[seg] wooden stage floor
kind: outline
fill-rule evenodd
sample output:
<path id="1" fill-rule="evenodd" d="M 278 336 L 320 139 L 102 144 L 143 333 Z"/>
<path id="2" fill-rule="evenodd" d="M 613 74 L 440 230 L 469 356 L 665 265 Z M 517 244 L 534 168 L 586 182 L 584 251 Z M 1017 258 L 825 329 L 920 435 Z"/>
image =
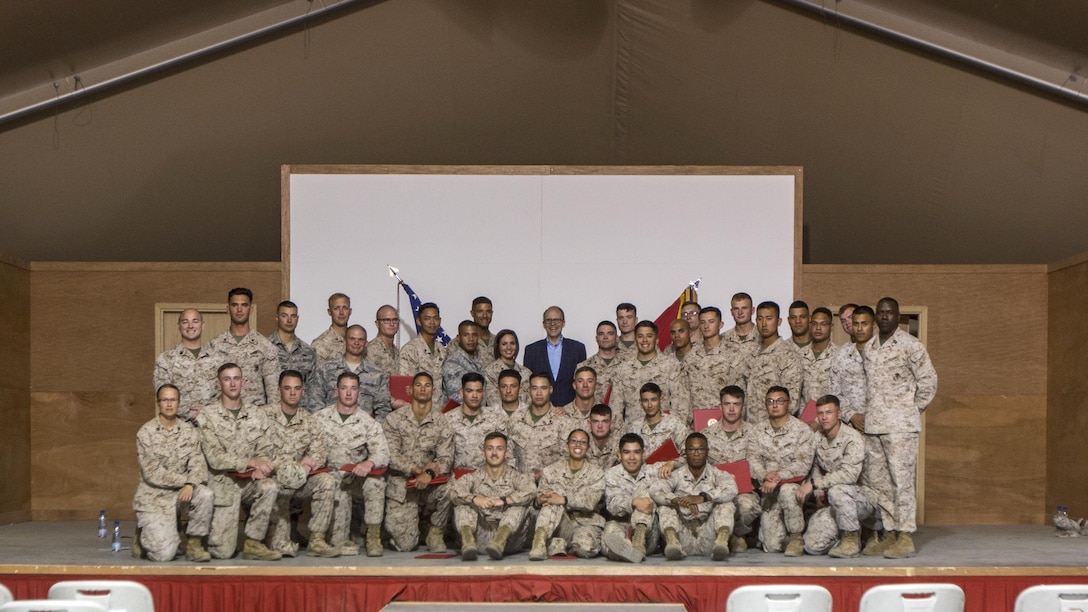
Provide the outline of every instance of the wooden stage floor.
<path id="1" fill-rule="evenodd" d="M 0 580 L 23 598 L 43 596 L 51 583 L 71 576 L 138 579 L 167 594 L 157 609 L 252 609 L 377 610 L 391 599 L 437 601 L 471 584 L 470 597 L 477 601 L 534 600 L 538 601 L 589 600 L 596 596 L 585 591 L 604 587 L 597 598 L 602 601 L 681 601 L 691 610 L 724 609 L 724 597 L 739 584 L 797 582 L 835 587 L 845 602 L 834 609 L 852 610 L 865 587 L 884 582 L 956 582 L 968 590 L 968 610 L 998 610 L 1023 587 L 1041 583 L 1088 583 L 1088 538 L 1057 538 L 1051 526 L 923 526 L 915 537 L 920 554 L 904 561 L 879 558 L 832 559 L 822 555 L 794 558 L 754 551 L 733 555 L 721 564 L 697 556 L 671 563 L 658 554 L 637 565 L 610 562 L 604 559 L 529 562 L 524 552 L 498 562 L 483 558 L 472 563 L 453 559 L 416 559 L 417 553 L 386 552 L 382 558 L 350 557 L 319 559 L 302 556 L 275 562 L 244 561 L 239 558 L 198 565 L 181 560 L 163 564 L 133 559 L 129 554 L 132 524 L 127 523 L 122 553 L 110 553 L 108 540 L 97 539 L 94 522 L 29 522 L 0 527 Z M 323 606 L 312 600 L 346 587 L 381 586 L 378 591 Z M 274 583 L 283 597 L 261 599 L 260 606 L 243 591 L 256 589 L 262 580 Z M 185 583 L 205 593 L 200 605 L 178 598 Z M 293 585 L 310 588 L 300 609 L 285 592 Z M 231 585 L 218 603 L 208 592 L 221 583 Z"/>

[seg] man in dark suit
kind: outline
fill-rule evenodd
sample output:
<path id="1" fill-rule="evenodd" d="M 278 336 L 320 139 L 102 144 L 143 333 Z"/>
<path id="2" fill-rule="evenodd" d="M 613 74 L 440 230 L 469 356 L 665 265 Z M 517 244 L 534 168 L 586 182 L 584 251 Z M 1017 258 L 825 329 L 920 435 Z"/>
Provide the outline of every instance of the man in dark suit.
<path id="1" fill-rule="evenodd" d="M 546 338 L 529 344 L 525 349 L 523 364 L 532 372 L 544 371 L 551 373 L 554 390 L 550 401 L 556 406 L 566 405 L 574 399 L 573 381 L 575 371 L 579 363 L 586 360 L 586 349 L 583 343 L 562 336 L 562 331 L 565 326 L 565 316 L 563 310 L 557 306 L 551 306 L 543 314 L 543 326 L 546 332 Z"/>

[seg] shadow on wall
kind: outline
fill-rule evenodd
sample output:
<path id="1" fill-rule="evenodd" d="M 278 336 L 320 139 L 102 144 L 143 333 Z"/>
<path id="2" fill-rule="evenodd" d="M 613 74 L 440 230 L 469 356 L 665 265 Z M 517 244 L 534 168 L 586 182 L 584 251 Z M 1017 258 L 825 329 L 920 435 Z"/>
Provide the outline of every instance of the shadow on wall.
<path id="1" fill-rule="evenodd" d="M 588 55 L 602 43 L 609 20 L 610 0 L 561 0 L 506 2 L 498 0 L 463 0 L 455 3 L 437 2 L 436 6 L 451 21 L 484 43 L 489 43 L 498 32 L 535 54 L 559 60 L 571 60 Z"/>

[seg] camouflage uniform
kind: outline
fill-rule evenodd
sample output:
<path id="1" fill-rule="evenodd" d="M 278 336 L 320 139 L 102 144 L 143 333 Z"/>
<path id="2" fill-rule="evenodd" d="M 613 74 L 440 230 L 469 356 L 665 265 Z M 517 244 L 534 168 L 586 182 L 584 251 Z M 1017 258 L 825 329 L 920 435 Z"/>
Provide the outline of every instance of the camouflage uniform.
<path id="1" fill-rule="evenodd" d="M 230 361 L 240 366 L 245 382 L 242 391 L 242 401 L 258 406 L 268 404 L 277 397 L 278 379 L 280 373 L 278 352 L 275 346 L 265 337 L 252 329 L 240 340 L 236 340 L 228 330 L 212 339 L 208 344 L 208 349 L 216 363 L 216 368 Z"/>
<path id="2" fill-rule="evenodd" d="M 531 474 L 560 459 L 565 453 L 568 418 L 554 415 L 554 408 L 549 405 L 547 414 L 535 421 L 530 408 L 520 409 L 511 417 L 508 428 L 508 435 L 519 471 L 527 474 Z"/>
<path id="3" fill-rule="evenodd" d="M 345 337 L 341 335 L 331 326 L 311 342 L 311 346 L 315 350 L 318 364 L 342 356 L 346 350 Z"/>
<path id="4" fill-rule="evenodd" d="M 782 386 L 788 389 L 792 401 L 791 412 L 796 415 L 804 405 L 799 405 L 800 392 L 803 375 L 803 367 L 799 354 L 789 346 L 792 342 L 781 337 L 768 347 L 761 347 L 751 361 L 746 393 L 747 421 L 756 425 L 767 422 L 768 417 L 764 402 L 768 389 L 772 386 Z"/>
<path id="5" fill-rule="evenodd" d="M 199 419 L 201 446 L 207 461 L 210 477 L 209 484 L 214 494 L 214 509 L 209 539 L 209 551 L 214 558 L 224 559 L 233 556 L 237 543 L 239 512 L 241 504 L 250 505 L 249 517 L 245 526 L 245 536 L 259 541 L 264 539 L 280 487 L 273 477 L 256 480 L 232 476 L 230 472 L 247 472 L 247 461 L 254 458 L 272 461 L 274 451 L 269 433 L 270 424 L 263 409 L 245 403 L 236 415 L 224 408 L 221 402 L 204 408 Z"/>
<path id="6" fill-rule="evenodd" d="M 613 428 L 603 447 L 598 447 L 591 433 L 591 439 L 586 456 L 587 463 L 592 463 L 606 471 L 618 462 L 618 443 L 624 432 L 621 430 Z"/>
<path id="7" fill-rule="evenodd" d="M 345 464 L 357 464 L 370 460 L 376 468 L 388 467 L 390 460 L 389 448 L 381 425 L 364 411 L 357 409 L 346 418 L 342 418 L 334 404 L 315 413 L 315 420 L 322 425 L 328 449 L 327 465 L 333 469 L 332 475 L 337 481 L 334 497 L 335 501 L 331 543 L 335 546 L 351 543 L 350 529 L 353 499 L 363 499 L 363 522 L 368 525 L 381 525 L 383 521 L 386 490 L 386 479 L 381 476 L 369 476 L 360 478 L 349 472 L 339 471 Z"/>
<path id="8" fill-rule="evenodd" d="M 813 483 L 813 493 L 819 496 L 826 496 L 827 506 L 818 509 L 810 518 L 804 537 L 805 550 L 810 554 L 817 555 L 825 554 L 839 542 L 839 531 L 860 531 L 859 519 L 872 517 L 876 506 L 869 503 L 869 489 L 858 484 L 866 455 L 865 442 L 861 434 L 847 425 L 842 425 L 835 438 L 829 438 L 820 431 L 815 436 L 815 459 L 809 480 Z"/>
<path id="9" fill-rule="evenodd" d="M 482 469 L 486 465 L 482 449 L 485 436 L 492 432 L 507 433 L 508 420 L 503 409 L 485 405 L 475 417 L 470 419 L 460 406 L 440 416 L 453 432 L 454 452 L 453 469 Z M 513 467 L 515 463 L 513 453 L 508 453 L 508 464 Z"/>
<path id="10" fill-rule="evenodd" d="M 137 434 L 137 451 L 140 476 L 133 502 L 137 517 L 137 525 L 141 528 L 140 542 L 152 561 L 171 561 L 176 554 L 180 540 L 178 534 L 178 519 L 181 503 L 177 499 L 180 489 L 188 484 L 193 486 L 192 496 L 187 508 L 189 519 L 186 534 L 192 536 L 204 536 L 209 533 L 213 508 L 213 493 L 205 484 L 208 477 L 207 466 L 199 444 L 199 434 L 196 428 L 185 421 L 177 420 L 173 428 L 162 427 L 157 417 L 141 426 Z"/>
<path id="11" fill-rule="evenodd" d="M 528 393 L 529 381 L 531 374 L 530 370 L 524 366 L 516 362 L 512 365 L 508 365 L 500 359 L 495 359 L 484 367 L 485 385 L 485 404 L 498 406 L 501 401 L 498 384 L 498 376 L 503 370 L 512 369 L 518 371 L 521 375 L 521 388 L 519 392 L 519 401 L 525 403 L 529 401 Z"/>
<path id="12" fill-rule="evenodd" d="M 883 451 L 894 488 L 892 499 L 895 511 L 894 520 L 896 531 L 912 533 L 916 530 L 916 504 L 915 485 L 921 413 L 934 398 L 937 390 L 937 375 L 924 346 L 920 341 L 899 328 L 883 345 L 876 334 L 866 345 L 863 352 L 869 402 L 866 413 L 865 434 L 876 436 Z"/>
<path id="13" fill-rule="evenodd" d="M 768 421 L 754 427 L 748 449 L 752 479 L 757 483 L 761 483 L 768 472 L 777 470 L 782 480 L 786 480 L 807 475 L 812 466 L 814 454 L 814 434 L 808 426 L 795 417 L 789 417 L 787 423 L 777 431 Z M 775 492 L 764 497 L 759 534 L 765 552 L 781 552 L 789 534 L 803 534 L 805 525 L 801 504 L 796 500 L 797 483 L 784 483 Z"/>
<path id="14" fill-rule="evenodd" d="M 689 428 L 675 416 L 670 414 L 663 414 L 661 420 L 651 427 L 644 419 L 637 422 L 630 423 L 627 428 L 628 432 L 638 434 L 644 441 L 645 454 L 647 457 L 662 446 L 669 438 L 673 441 L 678 451 L 682 452 L 687 435 L 691 433 Z"/>
<path id="15" fill-rule="evenodd" d="M 644 513 L 635 509 L 632 505 L 632 499 L 644 497 L 651 498 L 651 491 L 658 479 L 656 467 L 644 464 L 637 475 L 631 476 L 627 472 L 622 464 L 614 466 L 605 472 L 605 507 L 608 519 L 602 531 L 602 552 L 608 554 L 607 534 L 618 534 L 628 538 L 628 530 L 638 525 L 647 526 L 646 554 L 651 554 L 659 547 L 660 533 L 656 519 L 657 511 L 656 504 L 650 513 Z"/>
<path id="16" fill-rule="evenodd" d="M 722 343 L 728 346 L 727 350 L 741 353 L 743 356 L 742 361 L 753 358 L 760 350 L 761 346 L 761 337 L 753 324 L 751 332 L 742 338 L 737 332 L 735 327 L 728 330 L 721 334 Z"/>
<path id="17" fill-rule="evenodd" d="M 747 370 L 748 364 L 743 358 L 743 353 L 731 349 L 724 342 L 711 349 L 701 345 L 691 351 L 683 367 L 691 397 L 692 408 L 704 408 L 720 406 L 720 390 L 729 385 L 736 385 L 742 388 L 746 387 Z"/>
<path id="18" fill-rule="evenodd" d="M 651 488 L 651 494 L 656 504 L 661 532 L 669 528 L 676 529 L 682 547 L 686 554 L 709 556 L 712 552 L 718 529 L 725 528 L 733 531 L 735 508 L 733 501 L 737 494 L 737 486 L 732 475 L 708 464 L 697 479 L 686 465 L 672 471 L 667 479 L 658 480 L 655 486 Z M 672 500 L 678 497 L 706 493 L 711 499 L 698 504 L 696 512 L 672 505 Z"/>
<path id="19" fill-rule="evenodd" d="M 338 398 L 336 389 L 337 379 L 344 371 L 358 374 L 360 391 L 356 406 L 381 422 L 392 410 L 388 375 L 364 359 L 357 368 L 352 369 L 341 354 L 339 358 L 321 363 L 317 369 L 311 386 L 314 391 L 307 409 L 312 413 L 336 403 Z"/>
<path id="20" fill-rule="evenodd" d="M 606 521 L 597 511 L 603 499 L 604 489 L 604 470 L 588 461 L 576 472 L 569 468 L 567 459 L 561 459 L 543 468 L 539 486 L 540 491 L 550 490 L 567 498 L 565 505 L 548 505 L 541 508 L 536 520 L 536 529 L 545 529 L 549 538 L 553 535 L 566 541 L 568 551 L 572 549 L 580 551 L 584 557 L 595 557 L 600 551 L 602 530 Z"/>
<path id="21" fill-rule="evenodd" d="M 450 495 L 452 499 L 455 530 L 459 533 L 465 526 L 474 532 L 478 551 L 482 552 L 501 526 L 509 527 L 511 533 L 502 554 L 512 554 L 520 551 L 524 544 L 530 524 L 530 506 L 537 495 L 532 477 L 505 466 L 501 476 L 493 480 L 485 470 L 481 469 L 455 480 Z M 486 509 L 479 508 L 469 502 L 468 498 L 474 495 L 507 499 L 508 505 Z"/>
<path id="22" fill-rule="evenodd" d="M 800 350 L 803 371 L 801 392 L 798 403 L 798 412 L 803 411 L 808 402 L 816 400 L 830 392 L 831 386 L 831 369 L 832 359 L 837 350 L 834 345 L 828 344 L 824 351 L 818 354 L 813 349 L 813 342 Z"/>
<path id="23" fill-rule="evenodd" d="M 742 421 L 738 430 L 731 437 L 722 427 L 718 424 L 707 427 L 702 432 L 707 438 L 708 447 L 707 464 L 714 465 L 748 460 L 748 447 L 752 438 L 753 426 L 746 422 Z M 738 493 L 734 501 L 735 511 L 733 534 L 744 536 L 750 533 L 761 511 L 758 489 L 748 493 Z"/>
<path id="24" fill-rule="evenodd" d="M 291 540 L 290 506 L 293 501 L 311 500 L 311 514 L 308 526 L 312 534 L 327 534 L 332 520 L 334 499 L 335 479 L 330 473 L 317 473 L 309 476 L 302 488 L 292 489 L 281 486 L 270 521 L 268 536 L 268 547 L 281 553 L 296 554 L 298 545 Z M 272 438 L 273 461 L 278 473 L 282 465 L 298 464 L 304 457 L 310 456 L 318 467 L 325 466 L 328 450 L 322 424 L 305 410 L 300 410 L 290 418 L 277 406 L 269 406 L 267 415 L 269 423 L 268 435 Z"/>
<path id="25" fill-rule="evenodd" d="M 482 333 L 478 333 L 478 337 L 477 350 L 483 361 L 487 362 L 494 356 L 496 333 L 491 333 L 485 338 Z"/>
<path id="26" fill-rule="evenodd" d="M 471 356 L 458 347 L 450 351 L 441 368 L 443 392 L 446 397 L 458 403 L 463 403 L 461 398 L 462 376 L 469 372 L 473 372 L 484 375 L 483 354 L 478 349 L 475 356 Z"/>
<path id="27" fill-rule="evenodd" d="M 661 409 L 685 423 L 691 423 L 691 402 L 687 386 L 683 378 L 680 364 L 675 358 L 658 353 L 651 361 L 644 365 L 634 355 L 619 367 L 617 372 L 618 388 L 613 390 L 612 405 L 615 414 L 620 414 L 629 425 L 644 419 L 640 401 L 640 389 L 645 383 L 654 382 L 662 388 Z"/>
<path id="28" fill-rule="evenodd" d="M 216 386 L 216 371 L 219 364 L 209 351 L 207 343 L 199 349 L 198 357 L 194 357 L 192 351 L 179 344 L 174 347 L 161 353 L 157 358 L 153 374 L 154 392 L 164 384 L 172 384 L 178 387 L 180 395 L 180 401 L 177 414 L 179 418 L 190 420 L 190 412 L 212 403 L 218 398 L 218 392 Z"/>
<path id="29" fill-rule="evenodd" d="M 278 351 L 280 371 L 295 370 L 302 374 L 304 386 L 304 395 L 299 405 L 306 406 L 312 401 L 308 398 L 313 394 L 312 379 L 317 367 L 317 360 L 316 353 L 310 345 L 296 337 L 293 347 L 289 350 L 279 336 L 278 332 L 274 332 L 268 338 Z M 269 404 L 275 403 L 271 397 Z"/>
<path id="30" fill-rule="evenodd" d="M 574 400 L 572 402 L 564 406 L 558 408 L 565 416 L 569 421 L 566 427 L 567 434 L 576 429 L 583 429 L 587 434 L 591 432 L 590 425 L 590 415 L 588 411 L 584 413 L 576 406 Z M 623 420 L 613 416 L 612 421 L 612 430 L 626 431 L 626 426 Z"/>
<path id="31" fill-rule="evenodd" d="M 613 391 L 609 399 L 612 405 L 618 404 L 617 373 L 620 367 L 630 356 L 619 352 L 613 358 L 606 360 L 597 352 L 586 360 L 578 364 L 578 368 L 585 366 L 591 367 L 595 370 L 598 385 L 595 396 L 596 403 L 602 403 L 609 387 L 613 386 Z"/>
<path id="32" fill-rule="evenodd" d="M 451 473 L 453 458 L 453 433 L 439 412 L 433 411 L 420 422 L 416 421 L 411 404 L 395 410 L 382 424 L 390 451 L 390 471 L 387 478 L 385 527 L 391 536 L 390 543 L 395 550 L 402 552 L 411 551 L 419 544 L 420 509 L 431 508 L 430 522 L 432 526 L 445 530 L 450 520 L 449 484 L 434 485 L 422 490 L 406 488 L 406 479 L 413 477 L 412 468 L 434 462 L 438 465 L 437 474 Z"/>
<path id="33" fill-rule="evenodd" d="M 397 363 L 397 374 L 402 375 L 414 376 L 420 372 L 426 372 L 431 375 L 436 392 L 433 397 L 433 404 L 440 408 L 447 402 L 443 390 L 443 375 L 442 366 L 449 354 L 449 348 L 443 345 L 440 340 L 435 340 L 433 351 L 428 348 L 422 337 L 417 336 L 402 347 Z"/>
<path id="34" fill-rule="evenodd" d="M 400 350 L 395 343 L 390 346 L 386 346 L 379 337 L 373 341 L 368 343 L 365 356 L 366 360 L 388 375 L 391 376 L 396 374 L 396 367 L 400 352 Z"/>

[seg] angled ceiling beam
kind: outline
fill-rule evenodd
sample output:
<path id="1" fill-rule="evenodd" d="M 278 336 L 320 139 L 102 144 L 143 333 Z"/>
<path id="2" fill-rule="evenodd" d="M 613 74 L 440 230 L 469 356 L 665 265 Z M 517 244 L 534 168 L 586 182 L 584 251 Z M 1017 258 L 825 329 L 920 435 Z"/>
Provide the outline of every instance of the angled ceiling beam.
<path id="1" fill-rule="evenodd" d="M 134 79 L 182 64 L 328 13 L 362 1 L 358 0 L 292 0 L 275 7 L 115 61 L 74 73 L 63 78 L 15 93 L 0 99 L 0 124 L 74 100 L 115 87 Z"/>
<path id="2" fill-rule="evenodd" d="M 1022 83 L 1069 100 L 1088 105 L 1088 94 L 1084 90 L 1085 75 L 1079 73 L 1081 66 L 1057 67 L 942 30 L 933 24 L 924 23 L 874 7 L 858 0 L 776 0 L 781 3 L 796 6 L 822 15 L 834 21 L 844 22 L 942 56 Z"/>

